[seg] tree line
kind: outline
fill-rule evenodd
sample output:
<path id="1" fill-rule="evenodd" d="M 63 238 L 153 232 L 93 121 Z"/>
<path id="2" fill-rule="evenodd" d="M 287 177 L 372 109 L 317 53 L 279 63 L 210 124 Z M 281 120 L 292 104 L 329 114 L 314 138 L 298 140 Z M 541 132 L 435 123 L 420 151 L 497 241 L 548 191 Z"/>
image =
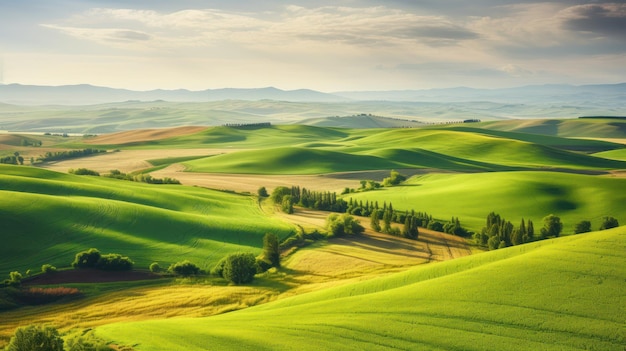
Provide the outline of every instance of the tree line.
<path id="1" fill-rule="evenodd" d="M 86 148 L 88 149 L 77 150 L 61 151 L 51 152 L 47 152 L 43 155 L 36 159 L 41 162 L 55 161 L 67 159 L 76 158 L 102 153 L 106 153 L 106 150 L 98 149 Z"/>

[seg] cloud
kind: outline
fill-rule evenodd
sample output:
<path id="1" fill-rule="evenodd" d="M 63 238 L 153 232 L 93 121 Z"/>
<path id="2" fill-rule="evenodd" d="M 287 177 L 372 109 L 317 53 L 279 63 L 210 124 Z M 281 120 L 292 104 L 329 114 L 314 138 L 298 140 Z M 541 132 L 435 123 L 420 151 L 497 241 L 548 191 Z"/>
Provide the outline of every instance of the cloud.
<path id="1" fill-rule="evenodd" d="M 606 36 L 616 38 L 626 42 L 626 4 L 608 3 L 600 4 L 589 4 L 570 7 L 562 11 L 561 15 L 563 19 L 563 27 L 568 30 L 587 33 L 593 36 Z"/>
<path id="2" fill-rule="evenodd" d="M 278 13 L 271 15 L 264 13 L 235 13 L 214 9 L 196 9 L 165 13 L 149 10 L 117 9 L 96 8 L 67 19 L 67 25 L 57 24 L 46 26 L 84 39 L 99 40 L 103 38 L 102 27 L 119 26 L 120 33 L 135 32 L 144 35 L 130 36 L 129 39 L 157 38 L 160 43 L 173 46 L 198 45 L 210 45 L 219 42 L 257 46 L 261 45 L 282 46 L 286 43 L 308 41 L 320 43 L 339 43 L 345 45 L 363 46 L 380 45 L 396 45 L 409 42 L 433 46 L 454 45 L 462 41 L 479 38 L 477 34 L 455 23 L 451 19 L 441 16 L 420 16 L 407 12 L 380 6 L 366 8 L 332 7 L 307 8 L 295 6 L 288 6 Z"/>
<path id="3" fill-rule="evenodd" d="M 42 25 L 42 26 L 60 31 L 61 32 L 74 37 L 102 43 L 121 44 L 132 44 L 138 42 L 143 42 L 151 40 L 152 36 L 144 32 L 128 29 L 106 28 L 85 28 L 67 27 L 51 25 Z"/>

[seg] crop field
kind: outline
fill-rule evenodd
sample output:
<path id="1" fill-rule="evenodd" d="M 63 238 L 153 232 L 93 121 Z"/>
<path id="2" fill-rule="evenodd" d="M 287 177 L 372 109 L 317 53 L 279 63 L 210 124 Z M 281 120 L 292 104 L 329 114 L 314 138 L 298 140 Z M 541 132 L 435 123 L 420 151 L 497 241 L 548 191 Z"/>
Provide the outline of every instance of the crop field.
<path id="1" fill-rule="evenodd" d="M 500 250 L 438 264 L 421 266 L 403 273 L 355 284 L 323 290 L 232 313 L 201 319 L 183 319 L 117 323 L 99 327 L 97 334 L 124 344 L 137 343 L 137 350 L 201 350 L 209 346 L 221 349 L 327 349 L 412 349 L 419 348 L 439 350 L 461 349 L 470 350 L 553 350 L 574 349 L 623 350 L 626 334 L 623 316 L 626 312 L 622 290 L 626 273 L 626 233 L 623 227 L 610 230 Z"/>
<path id="2" fill-rule="evenodd" d="M 79 289 L 80 297 L 37 306 L 24 306 L 0 311 L 0 348 L 6 344 L 17 326 L 46 322 L 63 332 L 90 329 L 107 341 L 137 350 L 259 349 L 263 350 L 312 349 L 545 350 L 623 350 L 626 345 L 626 285 L 626 145 L 626 124 L 622 120 L 590 119 L 492 121 L 467 124 L 420 125 L 415 128 L 354 129 L 293 124 L 191 127 L 200 118 L 237 123 L 254 114 L 269 114 L 287 122 L 307 114 L 311 104 L 301 103 L 272 107 L 272 103 L 232 101 L 206 104 L 124 103 L 125 108 L 87 107 L 82 111 L 57 110 L 57 122 L 40 120 L 35 129 L 44 130 L 55 125 L 85 132 L 122 131 L 91 137 L 0 133 L 0 156 L 22 155 L 26 165 L 0 165 L 0 217 L 3 221 L 0 272 L 4 280 L 13 271 L 39 273 L 45 263 L 66 271 L 77 253 L 90 248 L 131 257 L 135 264 L 137 279 L 64 281 L 24 279 L 23 287 L 63 287 Z M 282 213 L 280 204 L 256 196 L 261 186 L 270 193 L 279 186 L 296 186 L 321 192 L 336 192 L 339 199 L 387 206 L 391 203 L 397 212 L 416 210 L 446 222 L 456 216 L 470 232 L 481 232 L 488 214 L 494 211 L 517 226 L 522 219 L 534 221 L 536 239 L 544 217 L 555 213 L 563 223 L 562 237 L 488 251 L 473 240 L 420 227 L 416 240 L 370 230 L 370 218 L 355 216 L 365 228 L 363 235 L 325 238 L 328 212 L 297 206 L 293 214 Z M 189 278 L 150 275 L 147 269 L 155 261 L 163 267 L 188 259 L 207 272 L 227 254 L 238 252 L 261 254 L 266 232 L 299 243 L 282 249 L 281 267 L 257 274 L 252 284 L 229 285 L 225 279 L 207 274 Z M 104 174 L 116 169 L 128 174 L 177 179 L 182 185 L 160 184 L 69 174 L 69 170 L 83 168 Z M 359 118 L 326 118 L 351 105 L 331 104 L 309 116 L 313 125 L 359 124 Z M 49 162 L 28 162 L 42 153 L 87 148 L 105 149 L 106 153 Z M 623 226 L 574 236 L 574 225 L 587 220 L 596 231 L 606 215 L 615 218 Z M 399 184 L 364 188 L 388 177 L 393 169 L 408 178 Z M 80 114 L 94 117 L 93 131 L 83 123 Z M 391 122 L 366 115 L 369 124 Z M 230 112 L 216 109 L 224 104 L 232 104 Z M 159 126 L 174 123 L 180 127 L 165 130 Z M 38 108 L 29 108 L 33 118 L 38 119 Z M 390 225 L 401 232 L 401 222 Z"/>

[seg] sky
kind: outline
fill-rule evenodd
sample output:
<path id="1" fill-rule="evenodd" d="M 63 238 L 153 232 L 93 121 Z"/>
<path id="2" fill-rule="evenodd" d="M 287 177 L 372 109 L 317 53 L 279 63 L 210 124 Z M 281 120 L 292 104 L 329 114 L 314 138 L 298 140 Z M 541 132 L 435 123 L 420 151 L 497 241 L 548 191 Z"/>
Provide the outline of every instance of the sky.
<path id="1" fill-rule="evenodd" d="M 626 82 L 626 1 L 613 2 L 564 0 L 550 1 L 372 0 L 294 1 L 138 0 L 0 0 L 0 83 L 47 85 L 89 84 L 138 90 L 179 89 L 253 88 L 272 86 L 287 90 L 305 88 L 327 92 L 344 91 L 426 89 L 453 87 L 496 88 L 541 84 L 598 84 Z"/>

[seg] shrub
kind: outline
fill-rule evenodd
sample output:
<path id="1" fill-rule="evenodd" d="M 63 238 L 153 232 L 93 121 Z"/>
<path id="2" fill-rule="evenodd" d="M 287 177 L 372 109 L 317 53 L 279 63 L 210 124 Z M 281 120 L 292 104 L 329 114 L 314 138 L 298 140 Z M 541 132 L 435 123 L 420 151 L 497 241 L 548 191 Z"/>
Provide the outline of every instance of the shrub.
<path id="1" fill-rule="evenodd" d="M 30 326 L 18 328 L 6 348 L 7 351 L 63 351 L 63 340 L 55 328 L 48 326 L 38 326 L 30 325 Z"/>
<path id="2" fill-rule="evenodd" d="M 88 249 L 90 250 L 80 252 L 76 254 L 75 259 L 72 263 L 72 267 L 77 268 L 94 268 L 101 256 L 100 252 L 94 248 Z"/>
<path id="3" fill-rule="evenodd" d="M 107 351 L 114 350 L 109 346 L 108 346 L 107 342 L 95 336 L 92 331 L 87 330 L 78 334 L 71 335 L 66 337 L 65 344 L 67 351 Z M 127 350 L 124 348 L 117 348 L 120 350 Z"/>
<path id="4" fill-rule="evenodd" d="M 200 268 L 193 263 L 187 260 L 175 263 L 171 265 L 168 269 L 168 271 L 174 274 L 184 276 L 196 275 L 200 272 Z"/>
<path id="5" fill-rule="evenodd" d="M 101 255 L 99 259 L 96 264 L 95 268 L 103 270 L 116 271 L 132 270 L 134 263 L 129 257 L 126 257 L 119 254 L 108 254 L 104 255 Z"/>
<path id="6" fill-rule="evenodd" d="M 383 185 L 387 187 L 397 185 L 406 180 L 406 177 L 402 175 L 398 172 L 394 170 L 391 170 L 390 175 L 390 177 L 386 178 L 383 179 Z"/>
<path id="7" fill-rule="evenodd" d="M 56 272 L 57 270 L 57 268 L 56 267 L 51 265 L 52 264 L 43 264 L 41 268 L 42 273 L 46 274 L 50 274 Z"/>
<path id="8" fill-rule="evenodd" d="M 441 222 L 437 221 L 430 221 L 427 227 L 428 229 L 440 232 L 443 232 L 444 230 L 444 226 Z"/>
<path id="9" fill-rule="evenodd" d="M 161 268 L 158 262 L 154 262 L 150 264 L 149 269 L 151 272 L 155 273 L 159 273 L 161 270 Z"/>
<path id="10" fill-rule="evenodd" d="M 77 169 L 71 169 L 70 168 L 69 173 L 77 175 L 100 176 L 99 172 L 85 168 L 79 168 Z"/>
<path id="11" fill-rule="evenodd" d="M 603 230 L 618 227 L 619 225 L 618 221 L 616 218 L 612 217 L 603 217 L 601 227 L 600 225 L 600 230 Z"/>
<path id="12" fill-rule="evenodd" d="M 235 253 L 227 256 L 225 260 L 222 273 L 222 277 L 234 284 L 244 284 L 252 281 L 257 271 L 256 259 L 252 253 Z"/>
<path id="13" fill-rule="evenodd" d="M 584 233 L 592 231 L 591 230 L 591 222 L 587 220 L 583 220 L 575 225 L 574 232 L 576 234 Z"/>
<path id="14" fill-rule="evenodd" d="M 259 197 L 268 197 L 269 195 L 265 187 L 260 187 L 257 192 Z"/>
<path id="15" fill-rule="evenodd" d="M 280 267 L 280 252 L 278 236 L 272 233 L 266 233 L 263 239 L 263 253 L 262 255 L 265 260 L 269 262 L 271 266 L 276 267 Z"/>
<path id="16" fill-rule="evenodd" d="M 4 283 L 5 285 L 14 287 L 18 287 L 21 285 L 21 281 L 23 277 L 21 273 L 17 271 L 13 271 L 9 273 L 9 279 L 5 280 Z"/>
<path id="17" fill-rule="evenodd" d="M 364 229 L 354 217 L 349 214 L 345 213 L 341 215 L 334 213 L 327 217 L 326 222 L 326 227 L 329 231 L 331 235 L 335 236 L 352 235 L 357 235 L 363 233 Z"/>

